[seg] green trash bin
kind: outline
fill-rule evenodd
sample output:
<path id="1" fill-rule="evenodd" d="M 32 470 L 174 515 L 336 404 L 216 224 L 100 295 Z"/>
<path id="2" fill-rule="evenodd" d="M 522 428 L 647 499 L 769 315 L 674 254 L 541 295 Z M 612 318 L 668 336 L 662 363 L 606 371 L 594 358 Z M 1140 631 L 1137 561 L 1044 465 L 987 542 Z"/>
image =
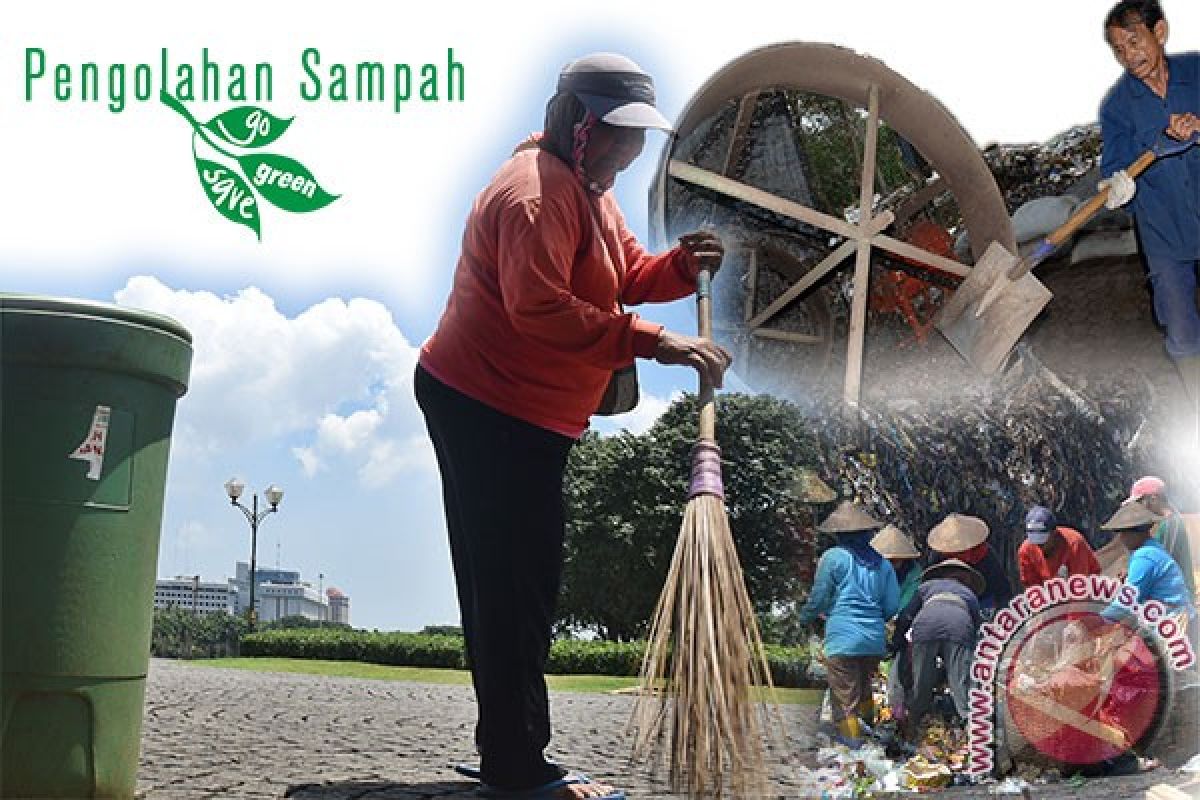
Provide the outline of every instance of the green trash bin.
<path id="1" fill-rule="evenodd" d="M 177 400 L 186 391 L 192 352 L 188 330 L 167 317 L 122 307 L 55 298 L 0 294 L 0 663 L 2 670 L 0 733 L 0 798 L 129 798 L 134 796 L 153 613 L 153 599 L 170 435 Z"/>

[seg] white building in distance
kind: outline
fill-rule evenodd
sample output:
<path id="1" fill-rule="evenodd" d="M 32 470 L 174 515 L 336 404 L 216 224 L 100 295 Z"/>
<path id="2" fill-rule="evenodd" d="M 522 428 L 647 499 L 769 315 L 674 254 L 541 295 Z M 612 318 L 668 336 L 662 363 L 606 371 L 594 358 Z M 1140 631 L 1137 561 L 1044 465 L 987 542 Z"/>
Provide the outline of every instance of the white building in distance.
<path id="1" fill-rule="evenodd" d="M 350 598 L 337 588 L 331 587 L 326 592 L 328 600 L 329 614 L 328 618 L 331 622 L 350 625 Z"/>
<path id="2" fill-rule="evenodd" d="M 259 622 L 263 623 L 289 616 L 301 616 L 309 619 L 324 621 L 328 620 L 349 623 L 349 598 L 333 588 L 341 599 L 335 602 L 332 595 L 328 599 L 310 583 L 302 580 L 298 571 L 258 567 L 255 571 L 256 582 L 255 601 Z M 230 585 L 236 588 L 238 614 L 249 606 L 250 571 L 248 562 L 237 562 L 236 569 L 237 577 L 230 580 Z"/>
<path id="3" fill-rule="evenodd" d="M 255 601 L 259 622 L 268 622 L 291 616 L 301 616 L 312 620 L 327 621 L 349 624 L 349 597 L 332 586 L 324 595 L 310 583 L 301 581 L 299 571 L 262 568 L 255 571 Z M 179 608 L 201 614 L 223 611 L 235 615 L 244 614 L 249 604 L 250 568 L 247 562 L 237 562 L 236 568 L 237 577 L 228 579 L 225 583 L 200 582 L 199 576 L 178 576 L 174 578 L 156 580 L 154 608 Z"/>
<path id="4" fill-rule="evenodd" d="M 204 614 L 221 611 L 232 614 L 236 611 L 237 592 L 230 583 L 201 582 L 198 576 L 178 576 L 168 579 L 160 579 L 155 582 L 154 607 L 160 609 L 175 607 L 198 614 Z"/>

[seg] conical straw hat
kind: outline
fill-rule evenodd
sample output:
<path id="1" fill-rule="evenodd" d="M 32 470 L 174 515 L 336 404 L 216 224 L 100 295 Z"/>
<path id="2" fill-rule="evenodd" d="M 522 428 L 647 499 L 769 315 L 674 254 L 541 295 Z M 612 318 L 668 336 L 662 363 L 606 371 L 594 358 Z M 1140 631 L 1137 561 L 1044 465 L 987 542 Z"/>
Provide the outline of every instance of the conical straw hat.
<path id="1" fill-rule="evenodd" d="M 1150 526 L 1160 521 L 1162 517 L 1154 513 L 1144 506 L 1140 501 L 1125 502 L 1109 520 L 1102 525 L 1101 529 L 1107 531 L 1123 531 L 1134 530 Z"/>
<path id="2" fill-rule="evenodd" d="M 821 532 L 833 534 L 879 530 L 885 524 L 875 519 L 857 504 L 849 500 L 844 500 L 816 529 Z"/>
<path id="3" fill-rule="evenodd" d="M 976 517 L 952 513 L 931 530 L 927 538 L 927 544 L 932 550 L 942 553 L 958 553 L 975 547 L 987 540 L 989 533 L 988 527 L 984 521 Z"/>
<path id="4" fill-rule="evenodd" d="M 792 495 L 802 502 L 809 504 L 822 504 L 831 502 L 837 499 L 837 493 L 819 478 L 815 471 L 809 468 L 800 468 L 797 472 L 791 488 Z"/>
<path id="5" fill-rule="evenodd" d="M 965 578 L 965 583 L 977 596 L 982 595 L 986 588 L 986 582 L 982 575 L 974 568 L 965 562 L 958 559 L 947 559 L 925 569 L 921 578 L 922 582 L 938 578 Z"/>
<path id="6" fill-rule="evenodd" d="M 878 533 L 870 542 L 870 546 L 886 558 L 897 559 L 914 559 L 920 557 L 920 553 L 916 548 L 911 539 L 905 535 L 894 525 L 889 524 Z"/>

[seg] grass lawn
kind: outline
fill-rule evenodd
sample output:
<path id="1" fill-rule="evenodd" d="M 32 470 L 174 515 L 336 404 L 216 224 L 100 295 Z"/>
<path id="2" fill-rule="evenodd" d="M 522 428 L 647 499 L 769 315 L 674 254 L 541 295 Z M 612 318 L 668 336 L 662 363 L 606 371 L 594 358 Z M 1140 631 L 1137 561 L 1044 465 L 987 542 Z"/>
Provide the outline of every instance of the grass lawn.
<path id="1" fill-rule="evenodd" d="M 223 658 L 176 662 L 194 666 L 231 668 L 265 672 L 284 672 L 370 679 L 460 685 L 470 685 L 470 675 L 466 671 L 446 669 L 390 666 L 358 662 L 277 658 L 245 658 Z M 637 678 L 590 675 L 546 675 L 547 683 L 552 691 L 599 693 L 631 688 L 638 684 Z M 819 704 L 824 690 L 812 689 L 776 689 L 776 700 L 783 704 Z"/>

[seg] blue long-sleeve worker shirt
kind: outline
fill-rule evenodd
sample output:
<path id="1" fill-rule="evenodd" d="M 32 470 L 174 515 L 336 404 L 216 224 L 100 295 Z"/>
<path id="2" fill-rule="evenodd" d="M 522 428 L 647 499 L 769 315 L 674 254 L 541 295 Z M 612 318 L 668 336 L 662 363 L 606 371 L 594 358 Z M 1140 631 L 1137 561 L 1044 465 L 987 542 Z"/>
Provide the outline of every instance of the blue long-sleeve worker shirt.
<path id="1" fill-rule="evenodd" d="M 1150 600 L 1160 601 L 1170 612 L 1192 612 L 1192 601 L 1179 566 L 1161 543 L 1154 539 L 1148 540 L 1130 555 L 1126 582 L 1138 589 L 1138 603 L 1143 606 Z M 1117 620 L 1129 615 L 1128 609 L 1114 603 L 1101 614 L 1108 620 Z"/>
<path id="2" fill-rule="evenodd" d="M 1104 177 L 1129 166 L 1137 157 L 1163 139 L 1171 114 L 1200 114 L 1200 53 L 1192 52 L 1167 56 L 1168 80 L 1166 95 L 1160 98 L 1143 82 L 1127 72 L 1115 83 L 1101 104 L 1099 115 L 1103 140 L 1101 172 Z M 1200 147 L 1194 146 L 1184 153 L 1159 159 L 1137 179 L 1138 188 L 1130 206 L 1138 225 L 1143 253 L 1149 257 L 1159 256 L 1180 260 L 1200 260 Z"/>
<path id="3" fill-rule="evenodd" d="M 867 567 L 857 561 L 849 550 L 837 545 L 824 553 L 819 561 L 812 590 L 805 606 L 800 613 L 800 621 L 806 625 L 822 613 L 827 617 L 825 628 L 825 654 L 832 656 L 883 656 L 886 651 L 885 622 L 897 613 L 899 601 L 899 587 L 892 565 L 882 558 L 876 567 Z"/>

